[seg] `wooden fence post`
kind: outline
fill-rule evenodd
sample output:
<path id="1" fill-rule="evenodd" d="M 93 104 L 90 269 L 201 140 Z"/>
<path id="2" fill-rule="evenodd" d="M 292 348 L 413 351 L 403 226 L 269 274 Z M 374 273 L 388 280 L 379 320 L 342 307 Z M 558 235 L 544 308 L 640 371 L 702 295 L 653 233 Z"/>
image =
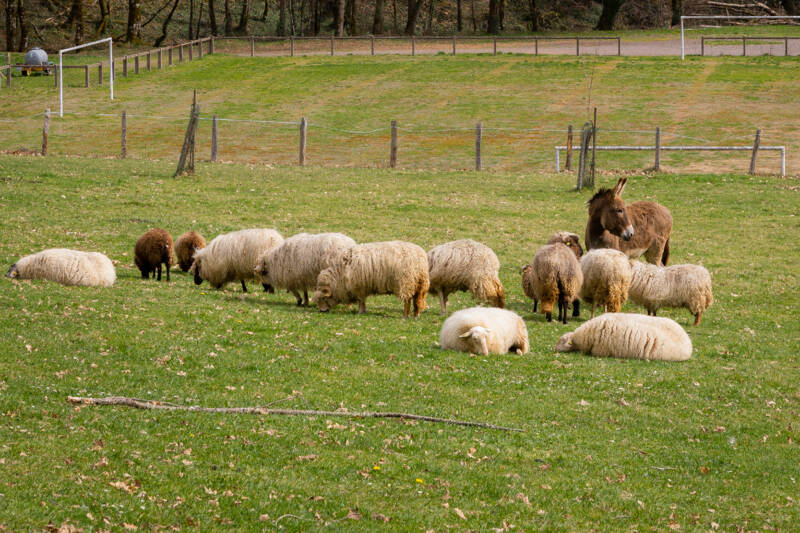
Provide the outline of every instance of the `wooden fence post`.
<path id="1" fill-rule="evenodd" d="M 456 53 L 456 34 L 453 34 L 452 39 L 452 53 L 455 57 Z"/>
<path id="2" fill-rule="evenodd" d="M 576 55 L 579 56 L 580 56 L 580 37 L 576 37 Z"/>
<path id="3" fill-rule="evenodd" d="M 128 65 L 128 60 L 127 56 L 124 56 L 122 62 L 123 60 L 123 67 L 122 71 L 123 77 L 127 77 Z"/>
<path id="4" fill-rule="evenodd" d="M 122 116 L 121 145 L 121 157 L 122 159 L 126 158 L 127 154 L 127 114 L 126 110 L 122 110 Z"/>
<path id="5" fill-rule="evenodd" d="M 330 55 L 333 56 L 334 56 L 334 35 L 331 35 L 330 42 Z"/>
<path id="6" fill-rule="evenodd" d="M 102 63 L 97 63 L 98 69 L 98 84 L 101 85 L 103 84 L 103 67 Z"/>
<path id="7" fill-rule="evenodd" d="M 655 138 L 655 152 L 654 171 L 659 172 L 660 170 L 660 164 L 661 142 L 661 132 L 660 127 L 656 127 Z"/>
<path id="8" fill-rule="evenodd" d="M 390 156 L 390 168 L 396 168 L 398 143 L 397 138 L 397 121 L 392 119 L 391 124 L 391 133 Z"/>
<path id="9" fill-rule="evenodd" d="M 789 55 L 788 50 L 788 37 L 784 37 L 785 53 L 784 55 L 787 56 Z"/>
<path id="10" fill-rule="evenodd" d="M 149 73 L 151 70 L 151 58 L 152 52 L 149 50 L 148 50 L 146 58 L 146 69 Z"/>
<path id="11" fill-rule="evenodd" d="M 12 84 L 11 77 L 12 79 L 12 68 L 9 66 L 6 70 L 7 75 L 6 78 L 6 86 L 7 88 L 11 88 Z"/>
<path id="12" fill-rule="evenodd" d="M 591 172 L 590 185 L 593 190 L 595 186 L 596 150 L 597 126 L 597 109 L 596 106 L 593 110 L 592 135 L 592 149 Z"/>
<path id="13" fill-rule="evenodd" d="M 191 41 L 188 45 L 188 57 L 189 61 L 192 61 L 193 59 L 193 47 L 194 47 L 192 42 Z"/>
<path id="14" fill-rule="evenodd" d="M 138 55 L 137 54 L 134 58 L 134 73 L 138 75 L 139 74 L 139 70 L 140 56 Z"/>
<path id="15" fill-rule="evenodd" d="M 481 153 L 482 133 L 482 123 L 478 122 L 476 126 L 475 149 L 475 167 L 477 171 L 481 171 L 482 169 Z"/>
<path id="16" fill-rule="evenodd" d="M 218 118 L 217 114 L 214 114 L 212 122 L 211 153 L 211 161 L 214 162 L 217 160 L 218 152 Z"/>
<path id="17" fill-rule="evenodd" d="M 251 36 L 250 39 L 250 57 L 254 57 L 255 53 L 255 41 L 253 36 Z"/>
<path id="18" fill-rule="evenodd" d="M 209 54 L 214 54 L 215 50 L 215 40 L 214 36 L 211 36 L 209 42 Z"/>
<path id="19" fill-rule="evenodd" d="M 371 35 L 371 55 L 375 56 L 375 40 L 374 35 Z"/>
<path id="20" fill-rule="evenodd" d="M 618 51 L 618 56 L 621 56 L 621 38 L 619 37 L 617 37 Z"/>
<path id="21" fill-rule="evenodd" d="M 538 46 L 538 38 L 534 38 L 535 50 L 535 56 L 537 56 L 539 55 Z"/>
<path id="22" fill-rule="evenodd" d="M 50 121 L 51 113 L 49 108 L 46 108 L 44 116 L 43 134 L 42 143 L 42 151 L 41 149 L 42 156 L 46 156 L 48 149 L 48 141 L 50 125 Z"/>
<path id="23" fill-rule="evenodd" d="M 304 167 L 306 159 L 306 142 L 307 124 L 307 120 L 304 116 L 301 119 L 300 126 L 299 165 Z"/>
<path id="24" fill-rule="evenodd" d="M 294 40 L 294 36 L 290 36 L 290 56 L 293 57 L 294 55 L 294 46 L 295 48 Z"/>
<path id="25" fill-rule="evenodd" d="M 497 55 L 497 37 L 494 37 L 493 40 L 493 55 Z"/>
<path id="26" fill-rule="evenodd" d="M 172 66 L 173 64 L 173 47 L 169 47 L 168 52 L 168 66 Z"/>
<path id="27" fill-rule="evenodd" d="M 705 42 L 705 36 L 701 36 L 701 56 L 704 56 Z"/>
<path id="28" fill-rule="evenodd" d="M 181 63 L 183 62 L 183 45 L 179 45 L 178 48 L 178 62 Z"/>
<path id="29" fill-rule="evenodd" d="M 89 79 L 90 75 L 89 70 L 89 65 L 85 65 L 84 67 L 85 79 L 85 87 L 88 88 L 89 86 Z"/>
<path id="30" fill-rule="evenodd" d="M 199 40 L 197 44 L 198 44 L 198 59 L 202 59 L 203 55 L 203 45 L 202 40 Z"/>
<path id="31" fill-rule="evenodd" d="M 743 57 L 746 56 L 746 38 L 744 37 L 742 37 L 743 56 Z"/>
<path id="32" fill-rule="evenodd" d="M 411 44 L 412 56 L 415 56 L 415 38 L 412 34 L 411 39 Z"/>
<path id="33" fill-rule="evenodd" d="M 11 64 L 11 52 L 6 52 L 6 64 L 9 65 Z"/>
<path id="34" fill-rule="evenodd" d="M 159 70 L 163 68 L 163 49 L 159 47 L 158 51 L 157 60 L 157 67 Z"/>
<path id="35" fill-rule="evenodd" d="M 760 138 L 761 130 L 757 129 L 755 137 L 751 159 L 749 170 L 749 174 L 753 175 L 755 174 L 756 162 L 758 152 L 760 143 Z"/>
<path id="36" fill-rule="evenodd" d="M 573 126 L 570 124 L 568 127 L 567 138 L 566 159 L 565 166 L 565 170 L 571 170 L 572 155 L 573 149 Z"/>

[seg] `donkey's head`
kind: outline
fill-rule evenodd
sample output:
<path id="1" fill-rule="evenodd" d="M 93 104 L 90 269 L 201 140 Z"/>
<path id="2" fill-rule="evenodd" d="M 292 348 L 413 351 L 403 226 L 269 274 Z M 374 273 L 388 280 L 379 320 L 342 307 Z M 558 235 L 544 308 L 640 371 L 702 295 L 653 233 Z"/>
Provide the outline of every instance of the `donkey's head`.
<path id="1" fill-rule="evenodd" d="M 590 219 L 597 219 L 604 229 L 626 241 L 630 240 L 634 233 L 634 229 L 628 215 L 625 202 L 620 198 L 628 178 L 620 178 L 618 182 L 613 189 L 609 189 L 601 188 L 589 201 L 589 211 Z"/>

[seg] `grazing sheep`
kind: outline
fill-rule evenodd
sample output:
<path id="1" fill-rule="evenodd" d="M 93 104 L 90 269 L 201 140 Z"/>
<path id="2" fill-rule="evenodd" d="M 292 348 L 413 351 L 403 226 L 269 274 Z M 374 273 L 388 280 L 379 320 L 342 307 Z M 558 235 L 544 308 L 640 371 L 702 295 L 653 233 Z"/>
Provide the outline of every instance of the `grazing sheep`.
<path id="1" fill-rule="evenodd" d="M 489 302 L 492 306 L 502 308 L 505 304 L 505 292 L 498 276 L 500 264 L 496 255 L 488 246 L 470 239 L 464 239 L 441 244 L 431 249 L 427 254 L 430 282 L 430 293 L 439 295 L 442 315 L 446 315 L 447 300 L 450 293 L 458 291 L 470 291 L 476 300 Z"/>
<path id="2" fill-rule="evenodd" d="M 662 267 L 631 260 L 632 278 L 629 294 L 632 301 L 645 307 L 649 314 L 655 315 L 660 307 L 686 307 L 695 318 L 694 325 L 699 325 L 703 312 L 713 304 L 712 284 L 710 275 L 707 269 L 699 265 L 685 264 Z"/>
<path id="3" fill-rule="evenodd" d="M 583 249 L 580 244 L 580 239 L 577 234 L 565 231 L 561 231 L 553 234 L 546 244 L 550 244 L 563 243 L 575 253 L 576 257 L 579 261 L 583 253 Z M 535 296 L 533 289 L 533 268 L 530 264 L 522 267 L 522 281 L 523 291 L 525 295 L 534 300 L 533 312 L 537 312 L 538 300 Z M 576 299 L 572 302 L 573 308 L 573 317 L 578 317 L 580 312 L 580 300 Z"/>
<path id="4" fill-rule="evenodd" d="M 110 287 L 114 284 L 116 277 L 114 266 L 108 257 L 101 253 L 95 252 L 86 252 L 67 249 L 47 249 L 38 253 L 22 257 L 8 269 L 6 277 L 14 279 L 44 279 L 65 285 Z"/>
<path id="5" fill-rule="evenodd" d="M 562 336 L 554 349 L 559 352 L 580 351 L 592 356 L 667 361 L 683 361 L 690 358 L 692 350 L 691 340 L 679 324 L 669 318 L 653 317 L 637 314 L 615 313 L 606 313 L 586 322 L 575 330 Z"/>
<path id="6" fill-rule="evenodd" d="M 175 243 L 175 251 L 180 269 L 184 272 L 188 272 L 194 260 L 194 253 L 198 250 L 206 247 L 206 240 L 198 233 L 194 231 L 189 231 L 179 236 Z"/>
<path id="7" fill-rule="evenodd" d="M 512 352 L 523 354 L 529 352 L 529 339 L 525 324 L 521 317 L 512 311 L 496 308 L 473 307 L 455 312 L 443 324 L 440 337 L 440 344 L 442 349 L 449 349 L 486 355 L 490 353 L 501 354 Z"/>
<path id="8" fill-rule="evenodd" d="M 194 276 L 195 284 L 200 285 L 206 279 L 212 287 L 218 289 L 229 282 L 237 280 L 241 282 L 243 293 L 248 291 L 244 280 L 255 279 L 255 269 L 258 259 L 265 253 L 283 242 L 283 238 L 275 229 L 246 229 L 219 235 L 209 242 L 207 247 L 197 251 L 194 256 L 194 263 L 190 270 Z M 262 282 L 265 291 L 274 292 L 271 286 Z"/>
<path id="9" fill-rule="evenodd" d="M 166 266 L 166 279 L 170 282 L 170 267 L 174 265 L 173 256 L 173 252 L 174 246 L 172 237 L 166 230 L 159 228 L 155 228 L 146 232 L 137 240 L 134 250 L 134 260 L 135 264 L 140 271 L 142 279 L 148 279 L 152 271 L 154 278 L 157 272 L 157 280 L 161 281 L 162 263 Z"/>
<path id="10" fill-rule="evenodd" d="M 426 297 L 429 287 L 428 263 L 425 251 L 417 245 L 401 241 L 389 241 L 363 244 L 355 246 L 346 251 L 340 259 L 330 267 L 322 271 L 318 276 L 314 299 L 321 312 L 326 312 L 338 304 L 359 302 L 359 313 L 366 313 L 365 299 L 369 295 L 394 294 L 404 302 L 403 318 L 407 318 L 413 301 L 415 318 L 424 310 Z"/>
<path id="11" fill-rule="evenodd" d="M 527 265 L 523 268 L 523 289 L 526 295 L 534 299 L 535 304 L 541 300 L 541 312 L 544 313 L 548 322 L 552 321 L 552 311 L 556 300 L 559 308 L 558 320 L 567 323 L 567 312 L 570 302 L 574 303 L 573 316 L 578 316 L 579 308 L 574 302 L 577 298 L 583 281 L 580 265 L 575 253 L 565 244 L 559 243 L 545 245 L 536 253 L 531 264 Z"/>
<path id="12" fill-rule="evenodd" d="M 350 248 L 357 244 L 353 239 L 341 233 L 332 233 L 312 234 L 302 233 L 286 239 L 278 246 L 269 250 L 259 258 L 255 271 L 256 275 L 261 281 L 274 287 L 289 290 L 295 297 L 298 305 L 309 305 L 308 290 L 315 288 L 319 273 L 335 263 Z M 303 293 L 302 299 L 299 292 Z"/>
<path id="13" fill-rule="evenodd" d="M 601 306 L 605 312 L 619 312 L 623 303 L 627 300 L 632 276 L 631 269 L 627 255 L 620 251 L 608 248 L 601 248 L 588 251 L 581 260 L 581 267 L 583 275 L 583 284 L 580 291 L 580 296 L 586 303 L 591 305 L 591 317 L 594 318 L 595 306 Z"/>

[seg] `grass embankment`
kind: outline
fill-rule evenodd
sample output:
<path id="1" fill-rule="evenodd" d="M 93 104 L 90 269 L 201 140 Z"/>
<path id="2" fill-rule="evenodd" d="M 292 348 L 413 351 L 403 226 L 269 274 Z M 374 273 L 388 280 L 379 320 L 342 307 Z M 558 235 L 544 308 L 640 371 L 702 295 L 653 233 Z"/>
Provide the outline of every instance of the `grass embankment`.
<path id="1" fill-rule="evenodd" d="M 297 162 L 298 126 L 294 123 L 304 116 L 309 120 L 307 159 L 311 165 L 377 167 L 388 165 L 390 120 L 399 121 L 399 166 L 445 170 L 474 168 L 474 124 L 483 122 L 483 167 L 515 172 L 553 169 L 553 146 L 565 143 L 568 123 L 580 130 L 592 107 L 598 107 L 599 144 L 653 145 L 655 126 L 662 127 L 664 145 L 751 145 L 756 128 L 762 128 L 761 145 L 786 145 L 789 173 L 800 167 L 800 137 L 794 115 L 788 111 L 799 104 L 796 88 L 800 65 L 794 58 L 677 58 L 555 57 L 512 55 L 337 57 L 253 58 L 216 55 L 163 70 L 117 78 L 114 101 L 109 101 L 108 86 L 82 89 L 83 72 L 70 72 L 65 98 L 66 118 L 52 121 L 50 139 L 51 154 L 112 157 L 120 153 L 120 113 L 128 111 L 128 155 L 137 158 L 178 160 L 193 90 L 197 90 L 203 119 L 216 115 L 229 120 L 220 122 L 220 159 L 243 163 L 291 164 Z M 0 90 L 0 116 L 11 121 L 0 135 L 0 149 L 40 149 L 42 117 L 30 115 L 58 109 L 58 94 L 49 78 L 17 81 L 11 91 Z M 714 172 L 747 170 L 750 153 L 664 152 L 661 164 L 672 170 Z M 652 152 L 599 152 L 599 168 L 646 168 L 653 165 Z M 202 120 L 198 135 L 198 158 L 210 158 L 211 120 Z M 776 152 L 761 152 L 758 167 L 761 172 L 779 172 L 780 166 Z"/>
<path id="2" fill-rule="evenodd" d="M 543 175 L 200 165 L 198 176 L 172 179 L 173 164 L 133 161 L 4 157 L 0 160 L 0 264 L 9 265 L 22 255 L 54 246 L 103 251 L 117 262 L 118 283 L 111 289 L 69 288 L 45 282 L 0 282 L 0 470 L 0 524 L 14 531 L 70 523 L 87 529 L 200 525 L 204 529 L 315 529 L 331 523 L 369 532 L 385 521 L 392 530 L 517 528 L 570 530 L 687 529 L 792 529 L 798 522 L 798 421 L 800 398 L 797 251 L 790 236 L 798 230 L 798 181 L 770 177 L 658 175 L 631 179 L 625 194 L 629 200 L 654 199 L 669 207 L 674 215 L 673 262 L 702 262 L 714 276 L 715 302 L 699 327 L 688 327 L 693 317 L 682 309 L 661 312 L 686 326 L 696 349 L 689 363 L 673 364 L 594 359 L 578 354 L 553 354 L 556 340 L 588 317 L 564 325 L 546 323 L 521 293 L 519 269 L 554 230 L 583 231 L 587 192 L 573 193 L 571 178 Z M 343 231 L 359 241 L 406 239 L 427 247 L 456 238 L 478 238 L 497 251 L 510 308 L 526 318 L 533 352 L 480 358 L 435 347 L 442 320 L 435 299 L 418 320 L 401 320 L 401 304 L 392 297 L 370 297 L 366 316 L 340 307 L 328 315 L 295 306 L 291 294 L 241 293 L 237 285 L 218 292 L 175 272 L 171 283 L 141 280 L 132 263 L 132 245 L 142 232 L 157 225 L 176 235 L 194 228 L 209 238 L 240 227 L 273 226 L 287 236 L 302 231 Z M 211 406 L 273 405 L 277 407 L 402 411 L 504 424 L 523 430 L 513 433 L 394 421 L 288 418 L 135 411 L 123 408 L 76 408 L 64 402 L 67 395 L 105 396 L 113 394 Z M 473 305 L 470 296 L 451 297 L 451 310 Z M 600 176 L 603 186 L 617 178 Z"/>

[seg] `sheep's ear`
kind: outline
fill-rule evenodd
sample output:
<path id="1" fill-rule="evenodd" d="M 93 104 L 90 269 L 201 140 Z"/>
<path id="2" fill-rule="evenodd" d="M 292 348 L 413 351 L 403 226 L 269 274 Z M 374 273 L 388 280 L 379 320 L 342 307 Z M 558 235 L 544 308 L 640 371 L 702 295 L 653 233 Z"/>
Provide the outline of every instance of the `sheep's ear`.
<path id="1" fill-rule="evenodd" d="M 461 338 L 467 338 L 472 336 L 472 330 L 470 330 L 458 336 Z"/>
<path id="2" fill-rule="evenodd" d="M 328 288 L 327 288 L 322 291 L 323 296 L 327 298 L 331 297 L 331 290 Z"/>

